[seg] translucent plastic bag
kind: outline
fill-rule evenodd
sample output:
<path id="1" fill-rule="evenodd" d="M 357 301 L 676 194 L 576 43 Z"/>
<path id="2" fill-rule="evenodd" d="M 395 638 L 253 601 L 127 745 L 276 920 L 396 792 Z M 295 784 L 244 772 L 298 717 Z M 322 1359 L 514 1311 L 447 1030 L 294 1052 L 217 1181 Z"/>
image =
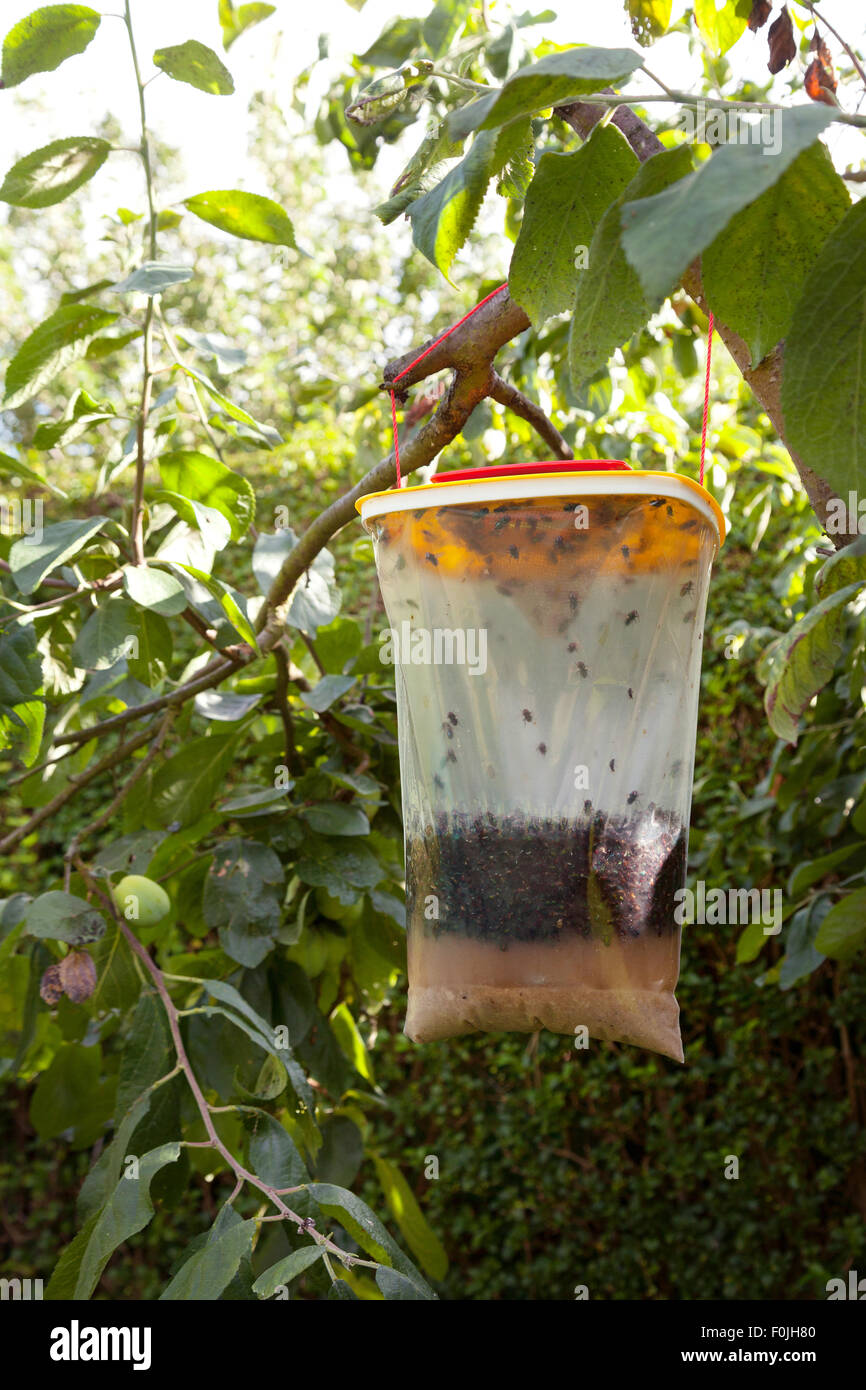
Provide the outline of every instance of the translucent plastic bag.
<path id="1" fill-rule="evenodd" d="M 596 463 L 539 466 L 543 471 L 515 476 L 488 468 L 366 498 L 358 505 L 371 536 L 390 627 L 381 654 L 395 663 L 406 848 L 409 996 L 406 1033 L 419 1042 L 475 1031 L 546 1029 L 632 1043 L 683 1060 L 675 991 L 681 934 L 673 912 L 685 877 L 703 622 L 711 564 L 723 535 L 722 515 L 710 495 L 688 478 Z"/>

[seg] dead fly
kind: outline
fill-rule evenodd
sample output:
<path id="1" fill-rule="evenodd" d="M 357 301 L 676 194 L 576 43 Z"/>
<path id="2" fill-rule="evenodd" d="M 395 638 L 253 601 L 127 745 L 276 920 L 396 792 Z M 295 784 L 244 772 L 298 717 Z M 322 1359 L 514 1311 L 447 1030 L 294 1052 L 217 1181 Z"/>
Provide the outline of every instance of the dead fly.
<path id="1" fill-rule="evenodd" d="M 639 614 L 637 610 L 631 610 L 627 615 L 625 621 L 625 625 L 628 626 L 639 620 Z"/>
<path id="2" fill-rule="evenodd" d="M 692 530 L 696 528 L 698 524 L 697 519 L 690 519 L 680 525 L 679 529 L 686 530 Z"/>
<path id="3" fill-rule="evenodd" d="M 457 716 L 453 712 L 449 711 L 447 715 L 448 720 L 455 728 L 459 722 Z"/>
<path id="4" fill-rule="evenodd" d="M 577 651 L 579 645 L 577 641 L 573 641 L 568 644 L 567 651 L 570 653 Z"/>
<path id="5" fill-rule="evenodd" d="M 494 532 L 498 532 L 504 528 L 509 523 L 510 517 L 506 515 L 499 518 L 494 525 Z"/>
<path id="6" fill-rule="evenodd" d="M 634 695 L 633 688 L 629 687 L 627 692 L 628 696 L 629 699 L 633 699 Z"/>
<path id="7" fill-rule="evenodd" d="M 509 553 L 516 561 L 519 557 L 519 548 L 515 545 L 511 545 L 509 548 Z"/>
<path id="8" fill-rule="evenodd" d="M 545 743 L 540 743 L 537 750 L 540 754 L 545 755 L 547 751 L 547 747 Z"/>
<path id="9" fill-rule="evenodd" d="M 592 804 L 591 800 L 587 799 L 584 803 L 584 813 L 589 814 L 592 810 Z"/>
<path id="10" fill-rule="evenodd" d="M 443 723 L 442 727 L 445 732 L 448 739 L 451 740 L 453 739 L 454 735 L 452 727 L 447 721 Z"/>
<path id="11" fill-rule="evenodd" d="M 669 504 L 666 508 L 666 512 L 669 517 L 673 517 L 674 514 L 673 509 Z"/>
<path id="12" fill-rule="evenodd" d="M 572 614 L 577 612 L 579 603 L 578 596 L 573 592 L 569 594 L 569 604 Z"/>
<path id="13" fill-rule="evenodd" d="M 425 560 L 432 564 L 434 567 L 438 565 L 438 560 L 436 556 L 431 552 L 427 552 L 425 555 Z"/>
<path id="14" fill-rule="evenodd" d="M 684 615 L 683 620 L 683 624 L 688 623 L 692 621 L 695 617 L 696 613 L 696 609 L 692 609 Z"/>
<path id="15" fill-rule="evenodd" d="M 611 758 L 609 765 L 610 770 L 612 773 L 615 772 L 615 759 Z"/>
<path id="16" fill-rule="evenodd" d="M 576 502 L 569 502 L 564 505 L 563 510 L 565 512 L 572 512 L 576 510 L 579 504 Z"/>
<path id="17" fill-rule="evenodd" d="M 423 508 L 415 512 L 415 520 L 420 520 L 426 513 L 427 508 Z"/>
<path id="18" fill-rule="evenodd" d="M 630 556 L 630 550 L 628 545 L 623 545 L 621 548 L 621 552 L 624 558 L 628 559 Z"/>
<path id="19" fill-rule="evenodd" d="M 508 510 L 510 504 L 504 503 L 499 505 L 493 509 L 494 513 L 502 512 Z"/>
<path id="20" fill-rule="evenodd" d="M 582 678 L 587 678 L 588 674 L 588 669 L 585 663 L 580 660 L 577 664 L 577 669 L 579 673 Z"/>
<path id="21" fill-rule="evenodd" d="M 664 505 L 664 498 L 658 498 L 651 500 L 649 505 L 653 508 L 657 508 Z"/>
<path id="22" fill-rule="evenodd" d="M 522 709 L 522 715 L 523 721 L 527 723 L 532 722 L 533 717 L 532 712 L 528 709 Z"/>
<path id="23" fill-rule="evenodd" d="M 693 593 L 694 591 L 694 581 L 688 581 L 680 588 L 680 596 L 684 597 Z"/>
<path id="24" fill-rule="evenodd" d="M 627 804 L 631 805 L 639 798 L 639 794 L 637 791 L 633 791 L 628 794 L 627 800 Z"/>
<path id="25" fill-rule="evenodd" d="M 563 537 L 558 534 L 554 539 L 554 547 L 559 550 L 563 550 L 565 547 L 565 543 Z"/>
<path id="26" fill-rule="evenodd" d="M 438 774 L 434 774 L 433 781 L 435 787 L 439 790 L 444 789 L 444 783 L 441 778 Z"/>

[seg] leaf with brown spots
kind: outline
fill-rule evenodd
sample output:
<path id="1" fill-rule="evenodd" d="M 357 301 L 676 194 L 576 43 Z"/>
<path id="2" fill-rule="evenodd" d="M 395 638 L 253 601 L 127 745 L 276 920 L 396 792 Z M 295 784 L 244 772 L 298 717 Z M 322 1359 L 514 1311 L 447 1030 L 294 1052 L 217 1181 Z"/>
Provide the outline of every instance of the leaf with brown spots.
<path id="1" fill-rule="evenodd" d="M 81 1003 L 88 999 L 95 989 L 97 981 L 97 973 L 93 960 L 88 951 L 69 951 L 58 967 L 59 980 L 69 999 L 74 1003 Z"/>
<path id="2" fill-rule="evenodd" d="M 769 0 L 753 0 L 752 9 L 748 21 L 748 27 L 752 32 L 756 32 L 765 25 L 772 10 L 772 5 Z"/>
<path id="3" fill-rule="evenodd" d="M 769 55 L 768 68 L 771 73 L 777 74 L 795 58 L 797 50 L 792 22 L 787 6 L 783 6 L 780 15 L 771 26 L 768 33 Z"/>

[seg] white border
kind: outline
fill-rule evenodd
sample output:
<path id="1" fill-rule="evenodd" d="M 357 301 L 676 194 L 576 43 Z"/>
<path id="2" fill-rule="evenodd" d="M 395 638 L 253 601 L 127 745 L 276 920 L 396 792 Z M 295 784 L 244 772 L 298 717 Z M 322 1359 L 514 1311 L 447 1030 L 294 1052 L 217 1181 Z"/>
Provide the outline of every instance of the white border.
<path id="1" fill-rule="evenodd" d="M 356 504 L 363 522 L 392 513 L 460 504 L 499 502 L 517 498 L 567 497 L 600 495 L 613 496 L 633 494 L 670 497 L 688 503 L 711 522 L 721 543 L 718 519 L 710 505 L 691 483 L 679 479 L 676 475 L 609 470 L 602 472 L 584 472 L 503 476 L 475 481 L 469 480 L 448 484 L 443 482 L 369 495 Z"/>

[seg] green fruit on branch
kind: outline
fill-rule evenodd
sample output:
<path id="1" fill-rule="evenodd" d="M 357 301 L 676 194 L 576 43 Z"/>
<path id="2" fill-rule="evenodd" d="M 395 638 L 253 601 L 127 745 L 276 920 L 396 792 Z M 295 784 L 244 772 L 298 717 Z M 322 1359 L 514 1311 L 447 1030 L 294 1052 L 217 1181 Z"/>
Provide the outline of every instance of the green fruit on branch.
<path id="1" fill-rule="evenodd" d="M 159 884 L 144 876 L 138 875 L 125 876 L 113 889 L 115 904 L 126 920 L 148 927 L 155 925 L 169 914 L 171 907 L 171 902 L 166 892 Z"/>

